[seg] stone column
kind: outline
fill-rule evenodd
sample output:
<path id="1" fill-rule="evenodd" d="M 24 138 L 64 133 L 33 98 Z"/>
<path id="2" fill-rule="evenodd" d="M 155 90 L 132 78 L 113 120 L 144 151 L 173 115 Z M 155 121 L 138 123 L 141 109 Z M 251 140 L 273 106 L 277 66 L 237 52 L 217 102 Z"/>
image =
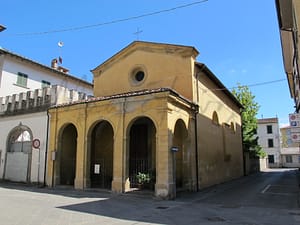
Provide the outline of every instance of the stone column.
<path id="1" fill-rule="evenodd" d="M 157 156 L 156 162 L 157 172 L 157 178 L 155 188 L 155 195 L 160 198 L 165 199 L 174 199 L 176 196 L 176 185 L 173 178 L 174 177 L 173 172 L 173 161 L 172 154 L 170 148 L 172 144 L 172 136 L 171 132 L 167 129 L 167 126 L 164 126 L 157 134 Z"/>

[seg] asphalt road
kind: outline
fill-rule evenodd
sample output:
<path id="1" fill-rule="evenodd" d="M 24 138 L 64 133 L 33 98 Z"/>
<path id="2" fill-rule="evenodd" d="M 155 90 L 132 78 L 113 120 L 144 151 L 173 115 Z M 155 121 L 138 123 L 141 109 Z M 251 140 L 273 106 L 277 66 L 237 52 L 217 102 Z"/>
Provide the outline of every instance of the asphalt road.
<path id="1" fill-rule="evenodd" d="M 299 170 L 278 169 L 266 171 L 258 174 L 252 175 L 194 193 L 179 193 L 177 199 L 172 201 L 165 201 L 157 200 L 145 192 L 145 195 L 136 193 L 116 195 L 108 192 L 94 191 L 78 191 L 70 189 L 58 189 L 44 188 L 1 182 L 0 187 L 0 225 L 74 225 L 115 224 L 181 224 L 188 225 L 192 224 L 215 225 L 233 224 L 238 225 L 300 225 L 299 192 Z"/>

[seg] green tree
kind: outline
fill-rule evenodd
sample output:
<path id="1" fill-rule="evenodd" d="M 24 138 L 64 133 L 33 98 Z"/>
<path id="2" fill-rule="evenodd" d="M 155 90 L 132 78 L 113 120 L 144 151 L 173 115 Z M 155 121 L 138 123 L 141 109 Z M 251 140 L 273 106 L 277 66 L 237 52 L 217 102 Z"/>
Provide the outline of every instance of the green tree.
<path id="1" fill-rule="evenodd" d="M 242 121 L 243 144 L 243 150 L 245 151 L 249 151 L 251 156 L 254 157 L 264 157 L 267 155 L 266 154 L 258 144 L 257 139 L 258 141 L 258 137 L 256 136 L 257 130 L 257 115 L 259 108 L 259 106 L 257 102 L 255 102 L 255 97 L 247 86 L 242 86 L 238 84 L 238 87 L 233 89 L 232 92 L 234 96 L 238 99 L 243 106 L 244 108 L 241 113 Z"/>

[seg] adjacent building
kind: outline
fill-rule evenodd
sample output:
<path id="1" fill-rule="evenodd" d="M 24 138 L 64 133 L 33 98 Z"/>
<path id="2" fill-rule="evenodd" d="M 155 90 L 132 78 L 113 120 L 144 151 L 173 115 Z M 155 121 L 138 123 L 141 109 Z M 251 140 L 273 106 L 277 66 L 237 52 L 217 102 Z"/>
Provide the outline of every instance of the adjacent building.
<path id="1" fill-rule="evenodd" d="M 32 60 L 25 57 L 1 48 L 0 49 L 0 97 L 3 97 L 24 92 L 31 90 L 40 89 L 44 87 L 50 87 L 53 85 L 58 85 L 73 90 L 84 93 L 88 95 L 93 95 L 93 88 L 92 84 L 86 81 L 79 79 L 72 75 L 70 75 L 68 70 L 60 65 L 57 59 L 53 59 L 50 66 L 44 65 Z M 1 102 L 2 104 L 5 102 Z"/>
<path id="2" fill-rule="evenodd" d="M 287 76 L 288 83 L 291 96 L 294 99 L 296 112 L 298 113 L 300 108 L 300 83 L 299 76 L 300 72 L 299 67 L 299 56 L 300 48 L 298 31 L 299 33 L 300 15 L 300 0 L 275 0 L 276 5 L 280 32 L 282 51 L 285 72 Z"/>
<path id="3" fill-rule="evenodd" d="M 102 188 L 118 192 L 127 192 L 137 187 L 136 175 L 140 172 L 150 175 L 150 182 L 146 188 L 153 191 L 156 196 L 164 198 L 175 198 L 177 190 L 188 190 L 193 191 L 243 176 L 243 157 L 241 127 L 241 110 L 242 106 L 232 94 L 210 70 L 205 64 L 197 62 L 196 58 L 199 53 L 195 47 L 169 44 L 135 41 L 92 70 L 94 77 L 94 98 L 74 103 L 54 106 L 49 109 L 50 126 L 48 167 L 46 181 L 49 186 L 69 185 L 77 189 L 96 188 Z"/>
<path id="4" fill-rule="evenodd" d="M 300 143 L 298 142 L 293 141 L 292 134 L 293 136 L 292 130 L 293 129 L 289 126 L 281 128 L 280 127 L 281 137 L 281 156 L 282 166 L 285 167 L 296 167 L 300 168 Z"/>
<path id="5" fill-rule="evenodd" d="M 281 150 L 280 141 L 280 136 L 278 118 L 266 118 L 262 119 L 258 119 L 257 122 L 257 129 L 258 143 L 263 149 L 266 153 L 268 158 L 267 163 L 268 163 L 268 167 L 272 168 L 277 167 L 281 167 L 281 155 L 280 148 Z"/>
<path id="6" fill-rule="evenodd" d="M 49 116 L 47 112 L 48 108 L 53 105 L 71 102 L 85 99 L 93 93 L 93 85 L 89 83 L 68 74 L 66 70 L 54 59 L 51 66 L 46 66 L 27 58 L 0 48 L 0 151 L 0 179 L 2 179 L 19 182 L 44 183 L 45 165 L 47 154 L 49 131 Z"/>

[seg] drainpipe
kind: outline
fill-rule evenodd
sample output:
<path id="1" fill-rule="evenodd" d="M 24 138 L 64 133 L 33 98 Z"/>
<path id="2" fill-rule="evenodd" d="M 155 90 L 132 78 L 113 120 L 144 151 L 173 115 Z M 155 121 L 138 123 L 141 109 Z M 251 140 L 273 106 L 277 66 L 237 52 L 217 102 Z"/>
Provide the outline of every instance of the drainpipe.
<path id="1" fill-rule="evenodd" d="M 247 174 L 247 170 L 246 159 L 245 157 L 246 157 L 244 146 L 243 137 L 243 120 L 242 115 L 243 109 L 240 110 L 241 124 L 241 132 L 242 148 L 243 164 L 244 176 L 248 175 Z"/>
<path id="2" fill-rule="evenodd" d="M 125 192 L 126 186 L 126 171 L 130 170 L 128 169 L 126 163 L 125 163 L 127 160 L 127 150 L 130 150 L 128 149 L 127 148 L 127 140 L 126 133 L 125 122 L 126 106 L 126 102 L 127 98 L 125 96 L 124 99 L 122 103 L 122 134 L 123 138 L 122 143 L 122 168 L 121 166 L 122 172 L 122 179 L 121 177 L 122 185 L 122 191 L 120 192 Z M 129 164 L 128 165 L 129 167 Z M 124 168 L 125 167 L 127 168 Z"/>
<path id="3" fill-rule="evenodd" d="M 195 150 L 196 166 L 196 190 L 198 193 L 199 189 L 198 185 L 199 181 L 199 172 L 198 172 L 199 170 L 198 165 L 199 167 L 198 162 L 198 143 L 197 139 L 198 137 L 197 126 L 198 122 L 197 119 L 198 109 L 196 108 L 194 109 L 195 123 Z"/>
<path id="4" fill-rule="evenodd" d="M 46 135 L 46 145 L 45 152 L 44 171 L 44 176 L 43 187 L 47 186 L 46 185 L 46 171 L 47 165 L 48 149 L 49 131 L 49 112 L 47 108 L 47 123 L 46 130 L 47 128 Z"/>

